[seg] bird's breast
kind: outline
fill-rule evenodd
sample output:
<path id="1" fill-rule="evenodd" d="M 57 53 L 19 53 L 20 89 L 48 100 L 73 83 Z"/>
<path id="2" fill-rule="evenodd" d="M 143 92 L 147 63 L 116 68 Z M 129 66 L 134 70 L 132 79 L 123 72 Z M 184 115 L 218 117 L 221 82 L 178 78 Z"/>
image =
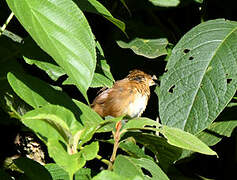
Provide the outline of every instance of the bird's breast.
<path id="1" fill-rule="evenodd" d="M 132 118 L 141 116 L 141 115 L 145 109 L 147 104 L 148 98 L 148 96 L 146 95 L 142 95 L 141 93 L 137 93 L 134 98 L 133 101 L 130 101 L 128 107 L 127 112 L 124 113 L 128 115 Z"/>

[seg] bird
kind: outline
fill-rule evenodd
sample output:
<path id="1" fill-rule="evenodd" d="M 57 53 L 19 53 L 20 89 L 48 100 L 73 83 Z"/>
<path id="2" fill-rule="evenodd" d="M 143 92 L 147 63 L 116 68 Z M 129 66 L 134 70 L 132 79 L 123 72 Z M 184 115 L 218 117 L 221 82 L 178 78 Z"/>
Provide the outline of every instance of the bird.
<path id="1" fill-rule="evenodd" d="M 135 70 L 130 71 L 128 75 L 123 79 L 115 81 L 114 85 L 110 88 L 102 88 L 91 104 L 92 109 L 96 112 L 103 118 L 110 116 L 114 117 L 125 116 L 132 118 L 140 117 L 144 111 L 147 105 L 150 95 L 150 86 L 156 85 L 155 80 L 157 80 L 155 75 L 152 76 L 138 69 L 133 69 Z"/>

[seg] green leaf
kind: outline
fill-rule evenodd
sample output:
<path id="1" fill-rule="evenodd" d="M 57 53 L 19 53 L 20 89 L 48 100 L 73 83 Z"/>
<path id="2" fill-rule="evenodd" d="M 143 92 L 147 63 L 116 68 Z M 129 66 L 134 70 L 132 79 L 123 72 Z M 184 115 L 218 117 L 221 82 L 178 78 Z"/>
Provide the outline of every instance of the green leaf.
<path id="1" fill-rule="evenodd" d="M 82 125 L 76 120 L 72 112 L 62 107 L 54 105 L 47 105 L 40 108 L 38 108 L 34 110 L 27 112 L 22 118 L 23 123 L 27 126 L 32 129 L 43 137 L 49 139 L 55 138 L 58 139 L 57 133 L 61 136 L 64 140 L 65 143 L 69 144 L 70 140 L 70 139 L 77 131 L 82 129 Z M 57 132 L 55 134 L 55 129 Z"/>
<path id="2" fill-rule="evenodd" d="M 203 3 L 203 0 L 194 0 L 194 1 L 199 3 Z"/>
<path id="3" fill-rule="evenodd" d="M 40 180 L 44 179 L 45 180 L 52 180 L 52 178 L 50 174 L 45 167 L 33 160 L 26 158 L 19 158 L 14 160 L 14 165 L 15 163 L 17 167 L 23 171 L 24 171 L 24 174 L 27 178 L 36 180 Z"/>
<path id="4" fill-rule="evenodd" d="M 118 174 L 119 175 L 125 176 L 127 178 L 133 178 L 137 176 L 142 177 L 143 177 L 143 173 L 141 169 L 142 168 L 137 167 L 137 165 L 133 162 L 131 160 L 128 156 L 118 155 L 115 160 L 113 167 L 114 172 Z"/>
<path id="5" fill-rule="evenodd" d="M 21 48 L 21 52 L 23 53 L 23 57 L 26 63 L 30 64 L 31 65 L 35 65 L 39 68 L 45 71 L 51 79 L 55 81 L 61 76 L 65 74 L 65 72 L 62 67 L 58 66 L 52 58 L 46 53 L 41 49 L 39 47 L 31 38 L 26 38 L 25 40 L 24 38 L 24 43 L 22 47 Z"/>
<path id="6" fill-rule="evenodd" d="M 24 27 L 41 48 L 45 51 L 64 69 L 68 76 L 72 78 L 81 92 L 88 102 L 86 91 L 91 83 L 96 63 L 95 41 L 89 25 L 81 10 L 75 5 L 73 1 L 61 0 L 60 2 L 51 0 L 25 0 L 21 1 L 7 0 L 9 6 L 17 18 Z"/>
<path id="7" fill-rule="evenodd" d="M 91 169 L 87 168 L 82 168 L 80 169 L 76 172 L 74 176 L 75 178 L 75 180 L 91 180 L 92 179 L 91 176 Z"/>
<path id="8" fill-rule="evenodd" d="M 168 43 L 167 39 L 163 38 L 157 39 L 148 39 L 136 38 L 127 43 L 127 42 L 122 41 L 117 41 L 118 45 L 122 48 L 130 48 L 135 54 L 143 56 L 149 58 L 156 58 L 160 56 L 165 55 L 167 54 L 166 47 L 168 44 Z"/>
<path id="9" fill-rule="evenodd" d="M 69 180 L 69 176 L 67 172 L 62 168 L 58 165 L 53 163 L 48 163 L 50 164 L 46 164 L 45 167 L 50 173 L 52 177 L 53 180 L 57 180 L 61 179 L 65 180 Z"/>
<path id="10" fill-rule="evenodd" d="M 27 75 L 24 73 L 14 71 L 14 73 L 8 73 L 7 77 L 9 82 L 15 93 L 27 103 L 33 107 L 36 108 L 44 106 L 44 105 L 53 104 L 59 105 L 71 110 L 75 115 L 78 120 L 82 113 L 78 107 L 67 94 L 59 90 L 57 90 L 48 84 L 38 78 Z"/>
<path id="11" fill-rule="evenodd" d="M 138 159 L 120 155 L 116 158 L 114 165 L 114 172 L 120 175 L 122 175 L 128 178 L 134 178 L 135 176 L 139 176 L 144 178 L 146 179 L 154 179 L 154 180 L 158 179 L 163 180 L 167 180 L 169 179 L 166 175 L 156 164 L 156 163 L 151 160 L 143 158 Z M 149 178 L 144 174 L 143 173 L 141 168 L 145 168 L 149 173 L 150 171 L 151 177 Z"/>
<path id="12" fill-rule="evenodd" d="M 174 7 L 178 6 L 178 5 L 180 2 L 180 0 L 149 0 L 152 4 L 156 6 L 167 7 Z"/>
<path id="13" fill-rule="evenodd" d="M 4 180 L 12 180 L 11 176 L 2 169 L 0 169 L 0 177 Z"/>
<path id="14" fill-rule="evenodd" d="M 132 178 L 126 178 L 123 176 L 121 176 L 117 174 L 112 171 L 106 170 L 105 170 L 101 172 L 92 179 L 93 180 L 108 180 L 106 179 L 111 180 L 122 180 L 120 179 L 125 180 L 142 180 L 142 178 L 136 178 L 130 179 Z"/>
<path id="15" fill-rule="evenodd" d="M 237 120 L 233 120 L 231 121 L 225 121 L 215 122 L 209 127 L 203 131 L 197 134 L 196 136 L 201 140 L 207 144 L 208 146 L 212 146 L 219 142 L 223 137 L 230 137 L 232 132 L 237 126 Z"/>
<path id="16" fill-rule="evenodd" d="M 96 43 L 97 58 L 97 62 L 96 67 L 92 81 L 90 85 L 90 87 L 96 88 L 97 87 L 112 87 L 114 80 L 112 75 L 110 71 L 110 67 L 107 63 L 104 56 L 103 50 L 100 45 L 98 41 Z M 68 85 L 75 84 L 71 78 L 69 76 L 63 83 L 63 85 Z"/>
<path id="17" fill-rule="evenodd" d="M 93 13 L 100 15 L 101 15 L 108 20 L 118 27 L 126 36 L 125 27 L 125 23 L 113 17 L 111 13 L 98 1 L 94 0 L 76 0 L 78 1 L 77 4 L 79 6 L 81 10 Z"/>
<path id="18" fill-rule="evenodd" d="M 126 152 L 127 153 L 131 156 L 137 158 L 143 158 L 152 159 L 152 157 L 145 154 L 144 150 L 143 150 L 137 145 L 133 141 L 129 140 L 129 138 L 127 139 L 126 140 L 119 143 L 119 148 Z"/>
<path id="19" fill-rule="evenodd" d="M 92 82 L 90 86 L 91 87 L 112 87 L 113 83 L 114 83 L 114 79 L 110 71 L 110 67 L 107 63 L 105 59 L 103 50 L 98 41 L 97 41 L 96 45 L 97 49 L 97 61 L 96 68 L 93 79 L 92 78 Z"/>
<path id="20" fill-rule="evenodd" d="M 142 129 L 147 127 L 148 128 L 158 131 L 160 129 L 158 129 L 160 126 L 160 124 L 155 121 L 148 118 L 143 118 L 143 117 L 141 118 L 137 118 L 129 120 L 124 126 L 123 129 L 128 129 L 126 130 L 133 129 Z"/>
<path id="21" fill-rule="evenodd" d="M 159 165 L 164 169 L 168 170 L 168 167 L 173 164 L 173 162 L 177 160 L 180 156 L 183 150 L 175 146 L 169 144 L 166 139 L 158 136 L 145 133 L 137 132 L 129 132 L 127 133 L 126 133 L 124 138 L 129 137 L 133 137 L 137 143 L 144 145 L 143 146 L 148 149 L 155 154 L 159 162 Z"/>
<path id="22" fill-rule="evenodd" d="M 211 155 L 217 155 L 216 152 L 211 149 L 205 144 L 195 136 L 189 133 L 179 129 L 170 127 L 163 125 L 160 132 L 167 138 L 169 144 L 185 149 L 204 154 Z"/>
<path id="23" fill-rule="evenodd" d="M 76 171 L 77 171 L 85 165 L 86 161 L 86 160 L 81 152 L 73 154 L 72 155 L 68 154 L 65 148 L 62 143 L 55 139 L 50 139 L 47 144 L 49 154 L 51 158 L 53 158 L 56 163 L 69 173 L 69 177 L 71 178 Z"/>
<path id="24" fill-rule="evenodd" d="M 99 128 L 97 129 L 97 133 L 109 132 L 113 131 L 117 122 L 123 119 L 123 116 L 119 116 L 121 117 L 115 117 L 117 118 L 110 117 L 106 119 L 102 122 L 100 124 Z"/>
<path id="25" fill-rule="evenodd" d="M 83 155 L 86 160 L 90 160 L 94 159 L 97 155 L 99 150 L 99 144 L 97 140 L 96 142 L 92 142 L 91 144 L 84 146 L 82 150 L 81 149 L 81 153 L 83 153 Z"/>
<path id="26" fill-rule="evenodd" d="M 88 106 L 81 102 L 76 100 L 73 100 L 73 101 L 75 104 L 81 111 L 82 112 L 80 116 L 80 119 L 83 125 L 86 127 L 98 126 L 100 122 L 101 123 L 105 121 L 93 110 Z"/>
<path id="27" fill-rule="evenodd" d="M 162 124 L 182 129 L 193 134 L 197 133 L 208 127 L 217 117 L 226 106 L 236 92 L 237 86 L 237 55 L 234 49 L 237 42 L 237 23 L 235 22 L 218 19 L 202 23 L 185 34 L 175 47 L 169 60 L 166 69 L 169 71 L 162 76 L 159 97 L 159 111 Z"/>

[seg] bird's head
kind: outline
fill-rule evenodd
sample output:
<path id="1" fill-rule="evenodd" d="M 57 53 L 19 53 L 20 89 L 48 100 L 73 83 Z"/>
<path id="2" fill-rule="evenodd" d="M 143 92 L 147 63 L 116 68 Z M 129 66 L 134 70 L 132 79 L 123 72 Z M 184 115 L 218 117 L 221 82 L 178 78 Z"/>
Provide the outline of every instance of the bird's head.
<path id="1" fill-rule="evenodd" d="M 135 70 L 130 71 L 127 77 L 129 80 L 134 81 L 138 81 L 139 83 L 143 83 L 149 86 L 152 86 L 156 84 L 157 77 L 155 75 L 151 76 L 152 75 L 147 74 L 144 72 L 140 70 L 135 69 Z"/>

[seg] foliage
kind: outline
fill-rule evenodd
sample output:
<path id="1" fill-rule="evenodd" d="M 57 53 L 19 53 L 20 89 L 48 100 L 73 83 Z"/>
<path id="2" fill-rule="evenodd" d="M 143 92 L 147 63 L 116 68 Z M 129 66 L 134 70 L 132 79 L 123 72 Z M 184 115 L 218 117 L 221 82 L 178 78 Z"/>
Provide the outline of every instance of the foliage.
<path id="1" fill-rule="evenodd" d="M 235 113 L 236 107 L 237 71 L 237 54 L 236 50 L 237 38 L 237 21 L 218 19 L 209 20 L 204 12 L 207 7 L 206 1 L 198 0 L 187 1 L 183 0 L 171 0 L 127 1 L 100 2 L 96 0 L 21 0 L 7 0 L 5 6 L 9 8 L 5 15 L 12 12 L 0 30 L 0 50 L 1 54 L 0 81 L 0 115 L 1 123 L 11 126 L 19 120 L 20 130 L 33 132 L 46 145 L 48 154 L 51 159 L 42 165 L 28 158 L 20 158 L 13 160 L 13 164 L 18 168 L 17 172 L 20 179 L 46 179 L 85 180 L 116 179 L 136 180 L 189 178 L 183 176 L 177 168 L 178 163 L 182 165 L 184 160 L 199 153 L 218 158 L 219 152 L 208 146 L 214 146 L 224 138 L 230 137 L 237 124 Z M 151 97 L 152 105 L 147 107 L 151 112 L 146 111 L 144 117 L 131 119 L 127 122 L 121 117 L 115 118 L 109 117 L 104 120 L 90 108 L 90 102 L 95 95 L 95 88 L 107 86 L 111 87 L 116 79 L 124 77 L 123 73 L 134 67 L 138 68 L 145 67 L 160 76 L 160 86 L 155 87 L 155 92 L 158 97 L 158 104 Z M 192 22 L 192 27 L 178 28 L 170 16 L 169 20 L 159 19 L 159 13 L 165 13 L 171 10 L 177 10 L 181 8 L 194 7 L 200 10 L 199 24 Z M 107 132 L 115 136 L 118 125 L 122 125 L 119 134 L 119 150 L 114 161 L 109 158 L 113 151 L 110 144 L 116 146 L 115 138 L 105 138 Z M 9 168 L 0 169 L 0 176 L 10 180 L 14 175 L 7 173 Z M 11 31 L 7 30 L 13 17 L 13 12 L 20 25 L 16 24 Z M 101 21 L 109 27 L 106 31 L 99 26 Z M 24 27 L 23 32 L 17 31 L 16 26 Z M 98 15 L 103 17 L 96 22 Z M 112 14 L 116 14 L 120 18 L 115 18 Z M 106 46 L 106 41 L 112 43 Z M 162 64 L 167 66 L 162 70 Z"/>

